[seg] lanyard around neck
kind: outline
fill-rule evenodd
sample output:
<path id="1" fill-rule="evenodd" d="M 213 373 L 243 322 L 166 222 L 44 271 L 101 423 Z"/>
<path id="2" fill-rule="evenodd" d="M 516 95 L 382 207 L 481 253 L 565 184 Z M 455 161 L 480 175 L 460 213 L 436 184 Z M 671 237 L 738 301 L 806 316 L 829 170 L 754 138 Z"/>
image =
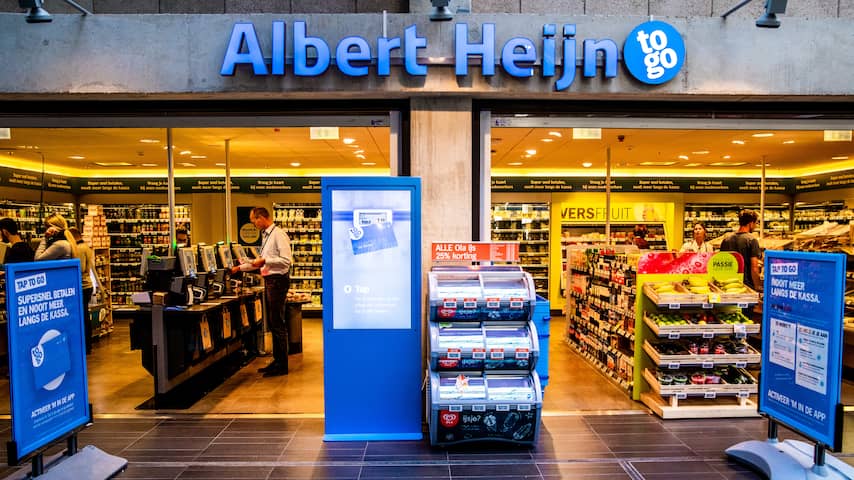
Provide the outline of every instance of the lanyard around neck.
<path id="1" fill-rule="evenodd" d="M 273 232 L 276 230 L 277 226 L 274 225 L 272 230 L 270 230 L 270 232 L 266 234 L 266 236 L 262 242 L 261 251 L 260 253 L 263 254 L 264 249 L 266 244 L 272 236 Z M 264 232 L 266 233 L 266 229 Z"/>

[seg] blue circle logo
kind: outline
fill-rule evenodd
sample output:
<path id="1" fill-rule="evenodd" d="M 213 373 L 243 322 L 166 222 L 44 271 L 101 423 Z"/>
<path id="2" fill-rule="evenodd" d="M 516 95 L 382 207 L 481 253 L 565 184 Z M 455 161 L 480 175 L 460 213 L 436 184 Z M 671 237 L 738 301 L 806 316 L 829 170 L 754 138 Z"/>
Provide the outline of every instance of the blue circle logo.
<path id="1" fill-rule="evenodd" d="M 628 35 L 623 48 L 623 54 L 624 62 L 631 75 L 641 82 L 652 85 L 663 84 L 673 79 L 678 73 L 684 63 L 685 53 L 685 47 L 681 36 L 675 28 L 665 22 L 657 21 L 649 21 L 638 26 Z"/>

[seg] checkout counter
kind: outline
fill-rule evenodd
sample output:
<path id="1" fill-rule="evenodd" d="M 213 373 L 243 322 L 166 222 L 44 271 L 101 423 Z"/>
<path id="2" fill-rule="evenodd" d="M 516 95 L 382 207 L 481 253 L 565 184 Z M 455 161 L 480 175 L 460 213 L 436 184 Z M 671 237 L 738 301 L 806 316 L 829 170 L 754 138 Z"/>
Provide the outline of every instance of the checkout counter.
<path id="1" fill-rule="evenodd" d="M 207 265 L 202 272 L 197 271 L 194 262 L 195 258 L 187 249 L 179 249 L 180 262 L 174 257 L 144 257 L 146 282 L 152 293 L 142 293 L 140 309 L 132 315 L 131 332 L 131 349 L 142 350 L 142 365 L 154 378 L 154 408 L 162 408 L 168 403 L 169 393 L 223 360 L 245 351 L 253 351 L 263 323 L 263 287 L 256 284 L 254 276 L 244 274 L 241 281 L 229 279 L 225 268 Z"/>

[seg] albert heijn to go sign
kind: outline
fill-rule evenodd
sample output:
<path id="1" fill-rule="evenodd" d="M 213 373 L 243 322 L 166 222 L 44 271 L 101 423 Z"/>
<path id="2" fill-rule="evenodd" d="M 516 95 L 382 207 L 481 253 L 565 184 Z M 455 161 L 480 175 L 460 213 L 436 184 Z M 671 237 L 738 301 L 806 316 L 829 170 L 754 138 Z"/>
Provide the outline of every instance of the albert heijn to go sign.
<path id="1" fill-rule="evenodd" d="M 253 23 L 234 23 L 219 75 L 232 76 L 240 65 L 250 66 L 255 76 L 278 76 L 315 77 L 324 75 L 333 67 L 347 77 L 364 77 L 372 74 L 378 77 L 390 77 L 392 60 L 402 59 L 402 72 L 411 76 L 427 76 L 431 60 L 426 51 L 429 38 L 420 36 L 417 25 L 410 25 L 397 37 L 377 36 L 374 42 L 365 35 L 344 35 L 335 43 L 311 34 L 306 21 L 295 21 L 289 26 L 285 21 L 273 21 L 269 41 L 260 39 Z M 596 77 L 600 71 L 605 78 L 617 77 L 620 46 L 610 38 L 578 38 L 577 24 L 543 24 L 538 38 L 514 36 L 501 43 L 496 34 L 496 23 L 484 23 L 470 28 L 468 23 L 461 22 L 446 31 L 453 31 L 454 71 L 458 77 L 468 76 L 470 71 L 479 69 L 482 76 L 491 78 L 499 67 L 509 76 L 521 78 L 534 77 L 538 71 L 541 77 L 554 80 L 554 90 L 563 91 L 573 85 L 578 64 L 581 76 L 588 78 Z M 637 26 L 626 39 L 623 48 L 623 57 L 628 72 L 643 84 L 656 85 L 670 81 L 678 74 L 685 60 L 685 45 L 679 33 L 673 26 L 661 21 L 650 21 Z M 263 51 L 262 45 L 270 45 L 268 55 Z M 470 61 L 480 59 L 479 65 Z"/>

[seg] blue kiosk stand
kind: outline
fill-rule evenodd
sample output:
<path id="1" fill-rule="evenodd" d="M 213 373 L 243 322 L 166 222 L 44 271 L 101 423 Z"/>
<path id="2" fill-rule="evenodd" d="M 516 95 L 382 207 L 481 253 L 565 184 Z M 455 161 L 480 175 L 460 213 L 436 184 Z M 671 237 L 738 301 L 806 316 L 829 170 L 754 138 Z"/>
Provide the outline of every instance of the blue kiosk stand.
<path id="1" fill-rule="evenodd" d="M 762 331 L 762 355 L 758 411 L 769 419 L 768 440 L 742 442 L 727 449 L 727 455 L 764 473 L 767 477 L 775 480 L 816 479 L 854 479 L 854 468 L 826 454 L 826 449 L 840 451 L 842 444 L 841 368 L 843 301 L 845 282 L 845 256 L 840 254 L 780 251 L 765 251 L 765 274 Z M 778 441 L 777 424 L 781 424 L 816 442 L 814 446 L 795 440 Z"/>
<path id="2" fill-rule="evenodd" d="M 324 284 L 323 298 L 325 441 L 386 440 L 418 440 L 422 438 L 421 287 L 420 179 L 410 177 L 342 178 L 322 179 L 322 238 L 324 255 L 323 260 Z"/>
<path id="3" fill-rule="evenodd" d="M 91 407 L 88 401 L 84 330 L 84 307 L 82 303 L 80 261 L 74 259 L 11 264 L 5 265 L 6 305 L 8 324 L 10 389 L 12 421 L 12 440 L 7 443 L 7 463 L 11 466 L 30 460 L 32 472 L 18 471 L 6 479 L 33 477 L 49 479 L 109 479 L 128 465 L 125 459 L 110 455 L 91 445 L 77 450 L 77 432 L 91 421 Z M 67 450 L 45 461 L 42 452 L 45 448 L 62 440 L 66 440 Z"/>

